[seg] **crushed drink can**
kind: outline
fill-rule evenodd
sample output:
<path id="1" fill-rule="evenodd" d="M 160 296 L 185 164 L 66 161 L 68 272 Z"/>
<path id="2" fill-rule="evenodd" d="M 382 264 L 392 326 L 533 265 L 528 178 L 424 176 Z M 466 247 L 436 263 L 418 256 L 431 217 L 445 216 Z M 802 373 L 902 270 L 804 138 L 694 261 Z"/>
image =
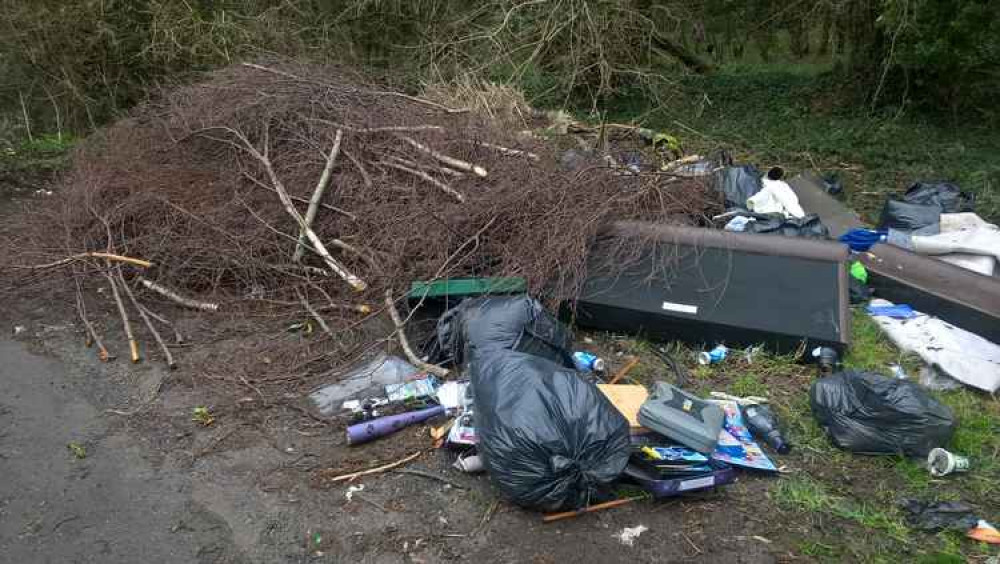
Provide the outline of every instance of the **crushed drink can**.
<path id="1" fill-rule="evenodd" d="M 728 352 L 728 348 L 720 344 L 711 350 L 706 352 L 699 353 L 698 358 L 698 363 L 702 365 L 707 365 L 720 362 L 725 359 Z"/>
<path id="2" fill-rule="evenodd" d="M 604 360 L 591 353 L 580 351 L 573 353 L 572 357 L 576 369 L 581 372 L 603 372 L 606 367 Z"/>

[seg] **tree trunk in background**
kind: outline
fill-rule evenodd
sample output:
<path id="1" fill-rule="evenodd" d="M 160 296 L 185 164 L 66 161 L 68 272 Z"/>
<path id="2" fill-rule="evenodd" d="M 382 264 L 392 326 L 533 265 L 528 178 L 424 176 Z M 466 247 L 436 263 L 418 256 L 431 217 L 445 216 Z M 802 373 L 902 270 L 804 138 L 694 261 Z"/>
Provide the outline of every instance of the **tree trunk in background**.
<path id="1" fill-rule="evenodd" d="M 883 62 L 886 55 L 886 41 L 882 28 L 876 24 L 880 13 L 880 0 L 849 0 L 845 7 L 845 19 L 846 33 L 850 54 L 849 66 L 852 72 L 872 77 Z"/>
<path id="2" fill-rule="evenodd" d="M 801 59 L 809 54 L 809 29 L 808 22 L 804 21 L 803 17 L 793 14 L 793 19 L 789 21 L 786 27 L 790 38 L 790 49 L 792 53 L 797 59 Z"/>

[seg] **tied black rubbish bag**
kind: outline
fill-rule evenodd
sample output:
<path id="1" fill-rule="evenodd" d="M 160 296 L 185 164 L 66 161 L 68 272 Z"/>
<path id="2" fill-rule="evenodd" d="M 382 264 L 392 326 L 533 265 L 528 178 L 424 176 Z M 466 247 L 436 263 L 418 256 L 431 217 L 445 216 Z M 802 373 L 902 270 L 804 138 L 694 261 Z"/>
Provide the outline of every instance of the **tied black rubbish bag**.
<path id="1" fill-rule="evenodd" d="M 573 339 L 571 331 L 546 310 L 537 300 L 524 295 L 518 296 L 486 297 L 466 300 L 442 315 L 438 322 L 434 342 L 426 350 L 431 362 L 438 364 L 451 363 L 459 365 L 478 352 L 493 352 L 503 350 L 513 350 L 547 358 L 569 367 L 573 366 L 570 350 Z"/>
<path id="2" fill-rule="evenodd" d="M 479 451 L 493 481 L 504 496 L 521 506 L 547 511 L 584 507 L 593 496 L 615 481 L 627 465 L 630 453 L 628 422 L 595 386 L 585 381 L 573 370 L 541 357 L 514 351 L 500 351 L 472 356 L 470 370 L 475 401 Z"/>
<path id="3" fill-rule="evenodd" d="M 924 457 L 933 448 L 946 446 L 955 430 L 955 420 L 950 408 L 935 399 L 916 383 L 865 372 L 841 372 L 816 380 L 809 391 L 812 411 L 821 427 L 825 428 L 836 446 L 853 452 L 865 454 L 899 454 Z"/>

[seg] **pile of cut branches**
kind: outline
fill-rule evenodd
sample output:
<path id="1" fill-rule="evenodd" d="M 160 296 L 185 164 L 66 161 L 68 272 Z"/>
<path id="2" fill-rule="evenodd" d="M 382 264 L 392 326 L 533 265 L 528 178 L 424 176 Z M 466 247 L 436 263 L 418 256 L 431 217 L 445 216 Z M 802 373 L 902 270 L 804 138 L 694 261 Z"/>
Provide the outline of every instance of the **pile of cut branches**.
<path id="1" fill-rule="evenodd" d="M 343 68 L 278 63 L 237 65 L 211 73 L 203 82 L 173 89 L 90 139 L 77 153 L 62 190 L 6 229 L 5 242 L 18 266 L 18 283 L 47 284 L 50 291 L 75 290 L 80 314 L 96 341 L 100 333 L 88 319 L 96 306 L 117 312 L 127 328 L 133 318 L 144 321 L 142 333 L 173 328 L 161 313 L 169 303 L 206 317 L 232 315 L 258 327 L 305 318 L 314 330 L 311 339 L 257 336 L 252 354 L 190 355 L 201 360 L 212 358 L 232 376 L 264 395 L 274 383 L 287 392 L 289 379 L 304 386 L 319 367 L 339 366 L 366 350 L 403 336 L 396 306 L 413 281 L 482 276 L 523 276 L 532 292 L 554 303 L 575 297 L 585 271 L 588 250 L 603 225 L 622 218 L 693 224 L 720 207 L 719 195 L 699 181 L 657 172 L 635 173 L 609 165 L 596 156 L 568 171 L 551 145 L 525 132 L 503 127 L 483 114 L 384 89 Z"/>

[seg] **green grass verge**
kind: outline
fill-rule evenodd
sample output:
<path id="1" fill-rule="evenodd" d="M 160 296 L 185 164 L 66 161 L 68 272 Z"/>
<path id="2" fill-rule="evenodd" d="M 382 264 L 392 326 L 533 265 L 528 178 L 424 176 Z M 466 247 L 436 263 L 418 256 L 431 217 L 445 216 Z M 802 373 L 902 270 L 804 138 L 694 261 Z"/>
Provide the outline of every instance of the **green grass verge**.
<path id="1" fill-rule="evenodd" d="M 858 501 L 832 493 L 828 486 L 807 476 L 800 475 L 782 479 L 776 482 L 770 491 L 770 496 L 779 507 L 786 509 L 792 509 L 825 514 L 850 521 L 868 529 L 880 532 L 897 541 L 904 543 L 909 542 L 909 529 L 902 521 L 895 508 L 878 505 L 873 501 Z"/>

